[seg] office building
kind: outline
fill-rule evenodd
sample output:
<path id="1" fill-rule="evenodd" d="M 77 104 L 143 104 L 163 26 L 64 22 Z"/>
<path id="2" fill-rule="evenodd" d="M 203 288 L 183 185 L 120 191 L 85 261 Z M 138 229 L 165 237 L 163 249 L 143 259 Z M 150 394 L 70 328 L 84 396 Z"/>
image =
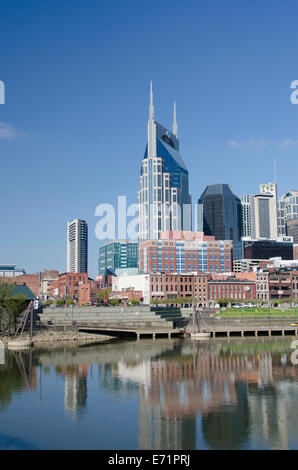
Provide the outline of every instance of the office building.
<path id="1" fill-rule="evenodd" d="M 75 219 L 71 222 L 67 222 L 67 272 L 72 273 L 88 273 L 88 228 L 87 223 L 83 220 Z"/>
<path id="2" fill-rule="evenodd" d="M 293 242 L 294 244 L 298 244 L 298 216 L 297 218 L 289 220 L 288 219 L 286 223 L 287 229 L 287 234 L 288 236 L 293 238 Z"/>
<path id="3" fill-rule="evenodd" d="M 275 183 L 270 183 L 266 184 L 260 184 L 260 193 L 254 196 L 254 205 L 253 209 L 254 213 L 254 223 L 252 229 L 252 238 L 257 239 L 262 238 L 269 239 L 273 239 L 277 238 L 278 234 L 277 211 L 277 187 Z"/>
<path id="4" fill-rule="evenodd" d="M 202 231 L 206 235 L 210 235 L 214 236 L 216 240 L 231 240 L 240 241 L 242 234 L 242 211 L 241 202 L 232 189 L 228 184 L 216 184 L 207 186 L 198 201 L 197 211 L 198 231 Z"/>
<path id="5" fill-rule="evenodd" d="M 287 222 L 293 219 L 298 219 L 298 191 L 289 190 L 278 200 L 278 230 L 279 236 L 286 235 L 291 235 L 287 230 Z"/>
<path id="6" fill-rule="evenodd" d="M 189 273 L 206 272 L 215 273 L 228 272 L 232 271 L 232 241 L 226 240 L 216 240 L 211 236 L 206 236 L 201 232 L 188 232 L 189 240 L 187 236 L 187 232 L 161 232 L 158 240 L 147 240 L 139 243 L 139 269 L 141 273 Z"/>
<path id="7" fill-rule="evenodd" d="M 138 270 L 138 241 L 119 240 L 115 240 L 106 243 L 106 244 L 99 248 L 99 257 L 98 274 L 101 276 L 105 275 L 108 272 L 117 274 L 121 274 L 121 270 L 125 274 L 129 272 L 131 269 Z"/>
<path id="8" fill-rule="evenodd" d="M 165 128 L 154 119 L 154 113 L 152 84 L 150 84 L 150 98 L 147 145 L 141 167 L 140 184 L 140 189 L 138 193 L 139 215 L 139 240 L 153 239 L 157 239 L 159 231 L 168 230 L 191 230 L 191 197 L 189 193 L 188 171 L 179 151 L 179 147 L 178 130 L 176 116 L 176 106 L 174 102 L 174 113 L 173 128 L 172 132 Z"/>
<path id="9" fill-rule="evenodd" d="M 235 246 L 233 252 L 233 260 L 241 260 L 245 259 L 254 260 L 268 260 L 274 257 L 280 257 L 285 260 L 293 260 L 293 242 L 291 237 L 281 237 L 274 240 L 264 240 L 244 239 L 240 242 L 234 243 Z"/>
<path id="10" fill-rule="evenodd" d="M 245 237 L 251 237 L 254 229 L 254 201 L 253 196 L 249 195 L 245 195 L 241 197 L 242 213 L 242 236 Z"/>

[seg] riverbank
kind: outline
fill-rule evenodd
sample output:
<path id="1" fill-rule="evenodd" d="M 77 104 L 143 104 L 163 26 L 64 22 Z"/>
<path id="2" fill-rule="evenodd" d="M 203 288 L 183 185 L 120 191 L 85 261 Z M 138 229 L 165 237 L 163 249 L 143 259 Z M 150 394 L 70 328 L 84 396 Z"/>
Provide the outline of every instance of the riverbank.
<path id="1" fill-rule="evenodd" d="M 102 342 L 110 340 L 114 338 L 104 335 L 84 333 L 76 331 L 45 331 L 43 332 L 36 332 L 33 336 L 32 340 L 34 341 L 34 344 L 45 343 L 50 343 L 73 342 L 84 342 L 93 341 Z M 0 339 L 6 346 L 9 341 L 13 341 L 13 336 L 2 336 Z M 22 340 L 30 340 L 29 334 L 22 335 Z"/>

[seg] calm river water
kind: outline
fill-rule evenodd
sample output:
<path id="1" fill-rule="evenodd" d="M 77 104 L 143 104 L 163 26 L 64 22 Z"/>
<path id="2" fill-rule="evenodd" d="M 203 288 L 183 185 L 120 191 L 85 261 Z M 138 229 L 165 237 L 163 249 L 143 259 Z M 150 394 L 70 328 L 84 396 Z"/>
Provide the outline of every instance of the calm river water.
<path id="1" fill-rule="evenodd" d="M 180 339 L 164 339 L 133 341 L 116 341 L 108 343 L 51 347 L 47 346 L 37 347 L 27 352 L 5 351 L 5 363 L 0 365 L 0 449 L 173 449 L 179 450 L 202 449 L 298 449 L 298 366 L 291 363 L 291 338 L 253 339 L 218 339 L 199 342 Z"/>

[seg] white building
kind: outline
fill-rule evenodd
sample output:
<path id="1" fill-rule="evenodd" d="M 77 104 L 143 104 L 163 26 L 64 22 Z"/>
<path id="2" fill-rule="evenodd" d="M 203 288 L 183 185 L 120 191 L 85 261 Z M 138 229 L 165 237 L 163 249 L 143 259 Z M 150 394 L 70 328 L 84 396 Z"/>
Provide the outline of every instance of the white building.
<path id="1" fill-rule="evenodd" d="M 88 228 L 87 223 L 83 220 L 75 219 L 72 221 L 67 223 L 67 272 L 82 273 L 88 273 Z"/>
<path id="2" fill-rule="evenodd" d="M 148 274 L 140 274 L 136 275 L 130 275 L 118 277 L 112 277 L 112 292 L 116 292 L 128 290 L 142 291 L 144 304 L 150 304 L 150 278 Z"/>
<path id="3" fill-rule="evenodd" d="M 273 239 L 277 238 L 278 234 L 277 211 L 277 185 L 274 183 L 270 183 L 266 184 L 260 184 L 260 193 L 255 195 L 253 199 L 254 199 L 253 207 L 254 215 L 254 223 L 252 227 L 252 238 L 259 239 L 259 238 L 268 239 Z"/>
<path id="4" fill-rule="evenodd" d="M 16 265 L 0 265 L 0 277 L 16 277 L 22 275 L 26 275 L 26 274 L 25 270 L 21 268 L 17 268 Z"/>

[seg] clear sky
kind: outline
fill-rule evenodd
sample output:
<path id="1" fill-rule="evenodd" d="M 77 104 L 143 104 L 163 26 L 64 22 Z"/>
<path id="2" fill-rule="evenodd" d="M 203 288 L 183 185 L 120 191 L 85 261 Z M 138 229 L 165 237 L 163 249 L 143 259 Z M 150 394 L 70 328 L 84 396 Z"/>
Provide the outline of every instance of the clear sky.
<path id="1" fill-rule="evenodd" d="M 89 274 L 94 277 L 97 273 L 97 250 L 102 243 L 95 237 L 95 207 L 102 203 L 115 204 L 118 195 L 126 195 L 129 203 L 136 202 L 140 168 L 146 142 L 149 94 L 149 81 L 153 81 L 155 112 L 156 119 L 169 128 L 172 124 L 173 100 L 177 101 L 177 114 L 181 153 L 189 171 L 191 196 L 195 203 L 208 183 L 229 183 L 238 195 L 257 193 L 260 184 L 274 180 L 273 159 L 277 161 L 277 179 L 279 196 L 289 189 L 298 189 L 298 107 L 290 103 L 291 82 L 298 79 L 298 0 L 109 0 L 0 0 L 0 78 L 6 85 L 5 105 L 0 105 L 1 210 L 0 263 L 16 264 L 30 273 L 50 267 L 66 271 L 66 222 L 75 218 L 85 219 L 89 227 Z"/>

